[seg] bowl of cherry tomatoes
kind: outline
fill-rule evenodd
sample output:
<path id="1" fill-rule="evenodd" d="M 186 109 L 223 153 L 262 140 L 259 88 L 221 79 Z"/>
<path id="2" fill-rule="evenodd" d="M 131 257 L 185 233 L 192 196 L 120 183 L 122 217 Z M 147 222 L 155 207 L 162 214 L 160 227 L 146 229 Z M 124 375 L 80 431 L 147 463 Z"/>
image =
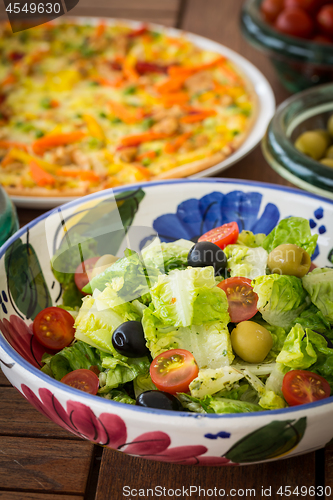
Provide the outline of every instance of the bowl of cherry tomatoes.
<path id="1" fill-rule="evenodd" d="M 243 35 L 253 45 L 267 54 L 275 69 L 281 82 L 286 89 L 294 93 L 316 85 L 331 82 L 333 78 L 333 0 L 247 0 L 243 7 L 241 15 L 241 26 Z"/>

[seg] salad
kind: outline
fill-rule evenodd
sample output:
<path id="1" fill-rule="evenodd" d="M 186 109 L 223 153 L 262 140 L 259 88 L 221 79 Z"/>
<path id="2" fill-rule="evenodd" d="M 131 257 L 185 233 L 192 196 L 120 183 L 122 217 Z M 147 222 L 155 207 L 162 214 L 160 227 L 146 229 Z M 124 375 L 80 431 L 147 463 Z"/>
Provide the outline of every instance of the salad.
<path id="1" fill-rule="evenodd" d="M 122 258 L 94 255 L 93 241 L 85 250 L 86 260 L 80 262 L 75 273 L 57 272 L 57 259 L 63 258 L 59 249 L 51 263 L 54 274 L 63 287 L 63 305 L 42 310 L 36 317 L 33 324 L 34 335 L 47 351 L 44 355 L 42 371 L 66 384 L 109 400 L 148 407 L 204 413 L 240 413 L 282 408 L 319 400 L 330 396 L 333 386 L 333 267 L 318 268 L 310 262 L 317 243 L 317 235 L 312 235 L 308 221 L 299 217 L 291 217 L 280 221 L 269 235 L 240 231 L 235 222 L 228 223 L 201 236 L 196 243 L 184 240 L 165 243 L 156 238 L 139 253 L 126 249 Z"/>

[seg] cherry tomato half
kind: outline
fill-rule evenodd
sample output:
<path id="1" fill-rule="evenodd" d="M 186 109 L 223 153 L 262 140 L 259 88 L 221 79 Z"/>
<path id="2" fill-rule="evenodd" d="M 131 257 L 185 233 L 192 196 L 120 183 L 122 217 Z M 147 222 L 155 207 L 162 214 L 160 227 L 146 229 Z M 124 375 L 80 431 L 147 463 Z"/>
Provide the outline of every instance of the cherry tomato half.
<path id="1" fill-rule="evenodd" d="M 312 33 L 314 27 L 313 22 L 309 14 L 303 10 L 299 8 L 289 8 L 283 10 L 276 19 L 275 24 L 276 29 L 284 33 L 292 36 L 304 38 L 308 38 Z"/>
<path id="2" fill-rule="evenodd" d="M 320 400 L 330 396 L 330 386 L 326 379 L 315 373 L 303 370 L 291 370 L 284 376 L 282 386 L 282 392 L 286 402 L 291 406 L 295 406 Z"/>
<path id="3" fill-rule="evenodd" d="M 300 8 L 306 11 L 311 13 L 316 10 L 319 6 L 318 4 L 318 0 L 285 0 L 284 3 L 285 8 Z"/>
<path id="4" fill-rule="evenodd" d="M 57 307 L 48 307 L 37 314 L 37 315 L 33 323 L 33 332 L 38 341 L 45 347 L 55 350 L 60 350 L 69 345 L 73 341 L 75 332 L 74 327 L 74 319 L 68 311 Z"/>
<path id="5" fill-rule="evenodd" d="M 61 380 L 61 382 L 72 387 L 91 394 L 96 395 L 99 387 L 99 379 L 97 375 L 92 371 L 88 369 L 77 369 L 65 375 Z"/>
<path id="6" fill-rule="evenodd" d="M 96 257 L 92 257 L 79 264 L 79 265 L 76 269 L 74 277 L 74 280 L 77 287 L 83 294 L 82 289 L 83 288 L 88 284 L 90 280 L 88 274 L 94 267 L 96 263 L 99 259 L 100 257 L 98 256 Z"/>
<path id="7" fill-rule="evenodd" d="M 239 230 L 238 226 L 236 222 L 231 222 L 215 228 L 207 232 L 198 238 L 198 242 L 205 241 L 210 241 L 218 246 L 223 250 L 227 245 L 231 244 L 236 243 L 239 234 Z"/>
<path id="8" fill-rule="evenodd" d="M 258 295 L 253 290 L 250 279 L 243 277 L 233 277 L 224 280 L 217 285 L 226 293 L 229 305 L 228 310 L 230 316 L 231 322 L 236 323 L 247 320 L 253 317 L 258 311 L 257 307 Z"/>
<path id="9" fill-rule="evenodd" d="M 188 392 L 190 382 L 198 376 L 199 369 L 194 357 L 189 351 L 181 349 L 173 349 L 159 354 L 152 362 L 150 366 L 150 374 L 153 382 L 158 389 L 171 394 L 175 394 L 178 392 Z"/>

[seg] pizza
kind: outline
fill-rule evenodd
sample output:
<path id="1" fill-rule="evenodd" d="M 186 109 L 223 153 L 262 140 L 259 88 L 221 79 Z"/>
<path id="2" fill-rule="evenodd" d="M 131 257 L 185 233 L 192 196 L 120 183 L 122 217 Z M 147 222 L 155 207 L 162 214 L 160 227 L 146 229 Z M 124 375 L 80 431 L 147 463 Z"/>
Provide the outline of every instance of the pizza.
<path id="1" fill-rule="evenodd" d="M 168 30 L 147 25 L 134 27 L 123 22 L 78 22 L 68 19 L 58 23 L 49 23 L 13 34 L 7 23 L 0 26 L 0 182 L 9 194 L 20 196 L 79 196 L 107 188 L 144 181 L 182 177 L 192 175 L 222 161 L 235 151 L 245 139 L 255 119 L 257 103 L 255 93 L 249 81 L 228 58 L 218 53 L 202 49 L 181 33 L 176 36 Z"/>

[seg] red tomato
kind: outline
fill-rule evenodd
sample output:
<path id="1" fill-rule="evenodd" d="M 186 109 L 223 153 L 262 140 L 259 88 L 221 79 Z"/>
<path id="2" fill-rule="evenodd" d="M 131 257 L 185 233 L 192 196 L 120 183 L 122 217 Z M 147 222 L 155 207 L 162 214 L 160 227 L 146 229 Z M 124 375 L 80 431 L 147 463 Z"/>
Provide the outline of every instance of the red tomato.
<path id="1" fill-rule="evenodd" d="M 282 386 L 282 392 L 285 399 L 290 406 L 293 406 L 308 403 L 320 400 L 329 397 L 331 392 L 329 383 L 321 376 L 312 372 L 303 370 L 291 370 L 284 376 Z"/>
<path id="2" fill-rule="evenodd" d="M 72 387 L 91 394 L 96 395 L 99 387 L 99 379 L 97 375 L 92 371 L 88 369 L 78 369 L 69 373 L 62 378 L 61 382 Z"/>
<path id="3" fill-rule="evenodd" d="M 247 320 L 253 317 L 258 312 L 257 306 L 258 296 L 253 290 L 250 279 L 243 277 L 233 277 L 224 280 L 217 285 L 226 293 L 229 305 L 228 310 L 230 316 L 231 322 L 236 323 Z"/>
<path id="4" fill-rule="evenodd" d="M 236 222 L 231 222 L 215 228 L 202 235 L 198 240 L 198 242 L 205 241 L 210 241 L 218 246 L 223 250 L 227 245 L 231 244 L 236 243 L 239 234 L 239 230 L 238 226 Z"/>
<path id="5" fill-rule="evenodd" d="M 333 36 L 333 5 L 326 5 L 322 7 L 317 15 L 317 22 L 322 33 L 328 36 Z"/>
<path id="6" fill-rule="evenodd" d="M 152 362 L 150 366 L 150 374 L 153 382 L 159 390 L 172 394 L 176 394 L 178 392 L 188 392 L 190 382 L 197 377 L 199 370 L 198 366 L 193 356 L 189 351 L 181 349 L 173 349 L 159 354 Z"/>
<path id="7" fill-rule="evenodd" d="M 333 42 L 333 40 L 328 37 L 324 35 L 320 35 L 320 34 L 313 37 L 312 40 L 313 41 L 317 43 L 328 44 L 332 44 Z"/>
<path id="8" fill-rule="evenodd" d="M 78 289 L 82 292 L 82 288 L 88 284 L 90 280 L 87 273 L 93 269 L 96 263 L 100 257 L 96 256 L 98 257 L 92 257 L 79 264 L 79 265 L 76 269 L 74 277 L 75 283 Z"/>
<path id="9" fill-rule="evenodd" d="M 282 10 L 283 10 L 284 4 L 284 0 L 263 0 L 263 1 L 260 7 L 262 15 L 267 22 L 274 22 L 277 17 Z"/>
<path id="10" fill-rule="evenodd" d="M 308 38 L 312 33 L 314 27 L 313 22 L 309 14 L 303 10 L 299 8 L 288 8 L 290 9 L 285 9 L 280 13 L 275 22 L 275 28 L 284 33 L 292 36 L 304 38 Z"/>
<path id="11" fill-rule="evenodd" d="M 68 311 L 57 307 L 48 307 L 37 314 L 37 315 L 33 323 L 33 332 L 38 341 L 45 347 L 55 350 L 60 350 L 69 345 L 73 341 L 75 332 L 74 327 L 74 319 Z"/>

